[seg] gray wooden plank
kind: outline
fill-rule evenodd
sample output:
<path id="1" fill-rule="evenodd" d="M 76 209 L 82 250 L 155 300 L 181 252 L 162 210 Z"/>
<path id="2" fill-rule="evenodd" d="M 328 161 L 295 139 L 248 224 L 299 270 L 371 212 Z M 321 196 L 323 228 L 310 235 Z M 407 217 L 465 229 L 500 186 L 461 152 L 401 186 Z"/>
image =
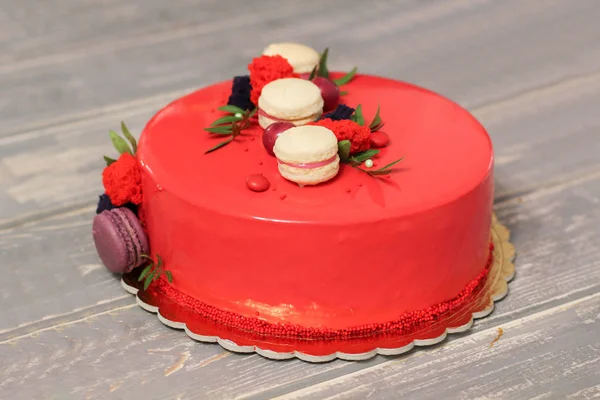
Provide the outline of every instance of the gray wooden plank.
<path id="1" fill-rule="evenodd" d="M 491 343 L 497 335 L 497 327 L 491 327 L 464 338 L 411 357 L 390 361 L 310 387 L 278 397 L 278 399 L 384 399 L 399 398 L 422 399 L 478 399 L 586 399 L 597 398 L 600 394 L 600 334 L 600 292 L 526 317 L 502 324 L 504 333 L 490 349 Z"/>
<path id="2" fill-rule="evenodd" d="M 91 214 L 89 210 L 69 217 L 58 217 L 0 233 L 0 249 L 8 261 L 0 266 L 0 275 L 10 273 L 11 279 L 0 283 L 4 319 L 21 325 L 5 326 L 0 335 L 0 371 L 5 371 L 0 381 L 0 389 L 10 393 L 22 393 L 24 398 L 41 390 L 64 397 L 88 394 L 93 398 L 112 395 L 111 388 L 127 398 L 133 393 L 173 398 L 180 394 L 185 398 L 210 393 L 211 398 L 228 398 L 245 395 L 262 397 L 290 392 L 388 362 L 389 358 L 379 357 L 360 363 L 336 362 L 319 366 L 298 362 L 274 362 L 255 356 L 224 355 L 218 346 L 194 343 L 182 333 L 162 326 L 155 317 L 143 311 L 129 299 L 118 299 L 121 289 L 117 279 L 101 268 L 91 268 L 98 263 L 88 239 Z M 499 303 L 491 316 L 476 323 L 473 332 L 484 332 L 488 341 L 495 326 L 510 327 L 514 320 L 565 306 L 569 302 L 589 297 L 600 290 L 600 243 L 595 239 L 600 233 L 600 171 L 497 204 L 498 217 L 513 231 L 513 240 L 518 250 L 517 277 L 511 284 L 509 296 Z M 429 352 L 419 351 L 399 359 L 398 363 L 415 363 L 414 379 L 430 363 L 418 364 Z M 475 340 L 468 333 L 434 350 L 450 357 L 463 341 Z M 53 251 L 43 268 L 35 264 L 47 250 Z M 166 371 L 179 365 L 181 359 L 183 367 L 165 378 Z M 98 305 L 94 302 L 103 295 L 114 300 Z M 66 245 L 68 238 L 82 238 L 73 246 Z M 198 371 L 199 365 L 209 362 L 212 367 Z M 581 329 L 575 325 L 574 340 L 579 337 Z M 79 307 L 83 310 L 67 313 L 68 307 Z M 49 232 L 45 240 L 36 239 L 42 232 Z M 65 382 L 60 393 L 56 382 Z"/>
<path id="3" fill-rule="evenodd" d="M 375 2 L 366 8 L 360 0 L 307 1 L 300 7 L 295 3 L 265 0 L 259 2 L 213 1 L 181 1 L 176 8 L 156 1 L 124 4 L 112 1 L 79 3 L 71 1 L 65 11 L 47 12 L 55 3 L 39 1 L 31 2 L 37 11 L 31 16 L 16 5 L 4 13 L 19 41 L 24 49 L 20 59 L 7 59 L 0 66 L 0 86 L 3 94 L 0 111 L 4 127 L 0 135 L 14 134 L 89 110 L 173 90 L 199 86 L 242 72 L 249 58 L 269 42 L 276 40 L 297 40 L 317 47 L 330 46 L 336 55 L 332 60 L 334 67 L 349 68 L 355 63 L 365 71 L 423 84 L 459 100 L 477 105 L 570 76 L 600 70 L 599 34 L 594 24 L 600 5 L 593 0 L 581 0 L 575 3 L 541 0 L 537 2 L 475 0 L 451 2 L 436 0 L 425 3 L 412 0 Z M 57 23 L 41 24 L 40 20 L 51 21 L 54 13 Z M 25 50 L 29 47 L 36 48 L 31 55 Z M 71 8 L 75 18 L 68 17 Z"/>
<path id="4" fill-rule="evenodd" d="M 495 146 L 497 171 L 497 194 L 499 198 L 533 190 L 537 187 L 566 178 L 571 174 L 598 168 L 599 163 L 600 141 L 596 140 L 600 122 L 600 116 L 596 111 L 596 106 L 600 101 L 600 73 L 567 80 L 561 83 L 517 94 L 513 97 L 470 110 L 488 127 Z M 113 107 L 106 113 L 96 117 L 89 116 L 78 121 L 38 130 L 28 136 L 24 135 L 0 138 L 0 198 L 3 206 L 0 210 L 0 228 L 14 225 L 43 214 L 58 212 L 93 204 L 102 189 L 100 173 L 104 165 L 101 155 L 114 153 L 107 135 L 108 128 L 117 129 L 120 120 L 125 120 L 136 135 L 155 111 L 178 94 L 172 93 L 137 102 L 127 107 Z"/>

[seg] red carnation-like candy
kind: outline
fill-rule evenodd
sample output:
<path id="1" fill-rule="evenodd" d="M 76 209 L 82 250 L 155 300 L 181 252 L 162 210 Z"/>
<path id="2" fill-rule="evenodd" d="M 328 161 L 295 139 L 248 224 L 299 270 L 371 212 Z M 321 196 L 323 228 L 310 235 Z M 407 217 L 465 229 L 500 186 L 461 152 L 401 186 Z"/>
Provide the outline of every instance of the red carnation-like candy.
<path id="1" fill-rule="evenodd" d="M 131 154 L 126 152 L 121 155 L 118 160 L 105 168 L 102 174 L 103 183 L 106 193 L 109 197 L 113 205 L 120 206 L 130 202 L 137 205 L 142 203 L 141 173 L 137 159 Z"/>
<path id="2" fill-rule="evenodd" d="M 338 141 L 349 140 L 351 144 L 350 154 L 354 154 L 371 149 L 370 148 L 370 128 L 367 126 L 362 126 L 351 120 L 333 120 L 326 118 L 310 124 L 312 125 L 316 125 L 325 127 L 333 131 Z"/>
<path id="3" fill-rule="evenodd" d="M 255 58 L 252 61 L 248 66 L 250 74 L 250 82 L 252 89 L 250 99 L 253 104 L 258 105 L 258 99 L 264 86 L 274 80 L 295 77 L 293 68 L 286 59 L 278 55 L 273 56 L 263 56 Z"/>

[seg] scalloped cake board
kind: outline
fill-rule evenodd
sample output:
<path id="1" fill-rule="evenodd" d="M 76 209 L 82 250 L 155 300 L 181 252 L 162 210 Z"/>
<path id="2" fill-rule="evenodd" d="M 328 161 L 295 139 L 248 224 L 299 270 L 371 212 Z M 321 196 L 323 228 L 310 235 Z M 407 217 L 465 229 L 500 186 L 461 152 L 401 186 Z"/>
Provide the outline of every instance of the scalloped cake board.
<path id="1" fill-rule="evenodd" d="M 238 334 L 234 339 L 225 333 L 213 336 L 214 329 L 208 329 L 204 332 L 195 325 L 196 332 L 189 329 L 185 322 L 171 320 L 162 314 L 159 306 L 155 306 L 143 300 L 138 294 L 138 288 L 126 282 L 126 278 L 121 280 L 122 286 L 130 293 L 136 296 L 136 303 L 146 311 L 156 314 L 159 320 L 166 326 L 184 331 L 192 339 L 207 343 L 217 343 L 226 350 L 238 353 L 256 353 L 269 359 L 280 360 L 295 358 L 314 363 L 331 361 L 337 358 L 350 361 L 366 360 L 376 355 L 395 356 L 408 352 L 416 346 L 430 346 L 441 342 L 450 334 L 464 332 L 471 328 L 474 320 L 485 317 L 493 311 L 495 302 L 505 297 L 508 292 L 508 284 L 514 276 L 515 268 L 513 263 L 516 253 L 514 246 L 509 242 L 510 234 L 509 230 L 498 222 L 494 214 L 491 234 L 494 245 L 493 261 L 483 290 L 471 301 L 468 313 L 464 314 L 464 307 L 434 322 L 430 329 L 420 329 L 407 335 L 397 337 L 398 346 L 389 346 L 390 341 L 386 339 L 385 346 L 378 346 L 377 341 L 367 340 L 357 347 L 363 349 L 365 345 L 373 347 L 368 351 L 353 352 L 357 342 L 351 344 L 344 340 L 323 342 L 316 352 L 297 350 L 279 351 L 290 346 L 282 344 L 277 345 L 277 338 L 255 341 L 245 338 L 241 340 Z M 189 318 L 189 313 L 181 313 Z"/>

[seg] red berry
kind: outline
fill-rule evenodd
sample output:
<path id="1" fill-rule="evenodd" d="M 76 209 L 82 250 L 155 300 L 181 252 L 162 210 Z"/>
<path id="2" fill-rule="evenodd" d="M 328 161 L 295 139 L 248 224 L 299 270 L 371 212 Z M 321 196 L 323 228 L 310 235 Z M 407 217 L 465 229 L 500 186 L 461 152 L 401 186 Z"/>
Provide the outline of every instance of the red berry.
<path id="1" fill-rule="evenodd" d="M 339 101 L 340 96 L 338 87 L 335 83 L 328 79 L 323 77 L 316 77 L 311 81 L 321 90 L 321 95 L 324 101 L 324 111 L 329 111 L 334 109 L 337 105 Z"/>
<path id="2" fill-rule="evenodd" d="M 370 144 L 372 148 L 381 148 L 386 147 L 389 143 L 390 139 L 386 133 L 379 131 L 375 131 L 377 132 L 372 132 L 370 135 Z"/>
<path id="3" fill-rule="evenodd" d="M 264 131 L 262 138 L 263 144 L 267 152 L 272 156 L 274 156 L 273 148 L 276 140 L 279 135 L 285 131 L 295 126 L 292 122 L 275 122 L 267 127 Z"/>

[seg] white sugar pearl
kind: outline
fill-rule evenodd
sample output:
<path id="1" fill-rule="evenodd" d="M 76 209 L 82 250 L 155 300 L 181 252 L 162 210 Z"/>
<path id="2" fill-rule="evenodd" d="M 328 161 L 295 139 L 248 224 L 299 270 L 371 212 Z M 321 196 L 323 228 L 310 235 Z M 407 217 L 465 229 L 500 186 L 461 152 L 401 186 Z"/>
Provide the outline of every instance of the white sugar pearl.
<path id="1" fill-rule="evenodd" d="M 244 115 L 241 113 L 237 113 L 236 112 L 235 117 L 240 118 Z"/>
<path id="2" fill-rule="evenodd" d="M 368 168 L 371 168 L 373 165 L 373 161 L 371 159 L 367 159 L 365 162 L 365 166 Z"/>

